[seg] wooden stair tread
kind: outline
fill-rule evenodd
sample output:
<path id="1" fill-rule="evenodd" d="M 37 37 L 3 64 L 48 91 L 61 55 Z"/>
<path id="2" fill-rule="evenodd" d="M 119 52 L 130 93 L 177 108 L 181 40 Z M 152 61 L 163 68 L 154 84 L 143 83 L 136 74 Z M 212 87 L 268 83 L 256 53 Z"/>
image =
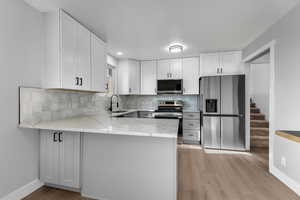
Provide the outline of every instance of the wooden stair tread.
<path id="1" fill-rule="evenodd" d="M 251 139 L 260 140 L 269 140 L 269 136 L 260 136 L 256 135 L 252 136 L 251 134 Z"/>

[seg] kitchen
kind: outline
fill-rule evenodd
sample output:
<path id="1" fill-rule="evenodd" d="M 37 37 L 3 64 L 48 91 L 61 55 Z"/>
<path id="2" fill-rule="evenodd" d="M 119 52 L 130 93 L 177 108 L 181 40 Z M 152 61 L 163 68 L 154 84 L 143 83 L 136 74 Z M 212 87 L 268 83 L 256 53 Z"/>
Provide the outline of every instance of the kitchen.
<path id="1" fill-rule="evenodd" d="M 291 199 L 298 199 L 297 183 L 289 181 L 298 178 L 294 169 L 297 164 L 285 151 L 278 151 L 278 145 L 285 145 L 286 150 L 298 148 L 295 143 L 288 145 L 284 144 L 286 138 L 297 142 L 297 135 L 292 131 L 276 131 L 290 129 L 286 126 L 276 127 L 270 111 L 270 137 L 270 151 L 254 152 L 251 145 L 253 117 L 258 110 L 250 99 L 249 86 L 251 82 L 248 63 L 267 51 L 270 55 L 270 109 L 274 105 L 272 99 L 274 55 L 273 43 L 260 49 L 261 44 L 255 46 L 256 52 L 244 50 L 249 47 L 241 44 L 251 36 L 242 33 L 247 32 L 240 23 L 236 22 L 236 28 L 243 39 L 231 36 L 226 39 L 213 36 L 212 32 L 218 33 L 215 26 L 210 32 L 201 32 L 207 39 L 194 42 L 191 35 L 185 39 L 170 38 L 161 40 L 157 36 L 157 31 L 143 30 L 145 37 L 153 41 L 154 47 L 141 41 L 141 30 L 127 29 L 123 20 L 128 20 L 128 15 L 122 10 L 137 8 L 152 6 L 145 0 L 143 5 L 130 3 L 126 6 L 120 2 L 72 2 L 68 0 L 42 2 L 34 0 L 17 1 L 4 3 L 24 17 L 24 21 L 33 21 L 23 30 L 27 31 L 21 39 L 24 45 L 12 45 L 11 48 L 19 57 L 10 61 L 18 63 L 10 66 L 25 65 L 24 69 L 14 70 L 19 75 L 15 81 L 10 74 L 5 77 L 8 87 L 13 87 L 14 95 L 8 95 L 7 105 L 14 102 L 18 105 L 13 118 L 9 113 L 7 120 L 15 119 L 3 127 L 15 124 L 14 130 L 3 131 L 5 152 L 10 157 L 3 155 L 3 175 L 5 182 L 0 182 L 0 200 L 13 199 L 67 199 L 146 200 L 163 199 L 167 200 L 212 199 L 269 199 L 287 197 Z M 103 15 L 111 16 L 111 9 L 122 11 L 113 18 L 107 18 L 109 25 L 104 25 L 102 19 Z M 139 18 L 132 12 L 132 23 L 140 24 L 150 13 L 143 15 Z M 156 2 L 154 7 L 161 6 L 160 11 L 168 7 L 163 3 Z M 255 6 L 263 11 L 270 2 Z M 101 8 L 103 13 L 96 11 L 102 3 L 107 6 L 107 10 Z M 118 23 L 118 29 L 125 32 L 119 33 L 111 28 Z M 247 14 L 257 20 L 254 9 Z M 20 24 L 21 17 L 15 17 L 13 24 Z M 278 16 L 280 5 L 270 15 Z M 157 11 L 156 19 L 166 19 Z M 259 123 L 269 126 L 264 120 L 255 120 Z M 10 143 L 14 136 L 19 145 Z M 3 107 L 3 112 L 12 113 L 7 111 L 11 106 Z M 272 23 L 262 22 L 264 27 Z M 126 38 L 126 30 L 132 33 Z M 215 42 L 209 39 L 209 35 L 215 38 Z M 20 30 L 12 33 L 20 35 Z M 14 170 L 23 166 L 23 170 Z M 232 189 L 227 185 L 236 185 Z M 167 23 L 162 21 L 162 28 Z M 187 30 L 194 30 L 189 25 Z M 265 160 L 265 153 L 270 156 Z M 189 11 L 195 10 L 190 6 Z"/>

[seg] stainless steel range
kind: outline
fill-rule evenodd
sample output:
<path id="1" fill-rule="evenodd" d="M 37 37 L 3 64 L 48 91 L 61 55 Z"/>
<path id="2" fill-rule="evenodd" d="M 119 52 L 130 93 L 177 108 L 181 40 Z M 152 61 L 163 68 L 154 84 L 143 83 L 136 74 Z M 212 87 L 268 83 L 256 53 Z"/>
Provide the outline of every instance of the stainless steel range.
<path id="1" fill-rule="evenodd" d="M 167 119 L 179 119 L 178 136 L 182 136 L 182 127 L 183 109 L 183 105 L 184 105 L 183 101 L 179 100 L 169 100 L 165 101 L 160 101 L 159 100 L 158 109 L 152 114 L 154 118 Z"/>

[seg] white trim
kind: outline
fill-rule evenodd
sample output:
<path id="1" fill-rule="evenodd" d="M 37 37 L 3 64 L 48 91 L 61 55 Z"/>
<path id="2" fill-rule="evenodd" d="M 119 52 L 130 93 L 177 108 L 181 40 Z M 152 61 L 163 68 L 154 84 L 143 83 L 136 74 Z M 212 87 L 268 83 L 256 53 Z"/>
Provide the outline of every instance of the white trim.
<path id="1" fill-rule="evenodd" d="M 277 178 L 282 182 L 287 185 L 296 193 L 300 196 L 300 184 L 295 181 L 289 177 L 277 168 L 274 166 L 270 166 L 270 172 Z"/>
<path id="2" fill-rule="evenodd" d="M 274 40 L 260 48 L 253 53 L 246 57 L 243 61 L 245 63 L 246 71 L 249 75 L 250 67 L 250 66 L 249 62 L 256 57 L 268 50 L 270 51 L 270 67 L 269 98 L 269 166 L 274 166 L 273 165 L 273 143 L 275 131 L 275 47 L 276 41 Z M 246 145 L 250 148 L 250 97 L 249 92 L 247 87 L 246 100 L 247 98 L 246 107 L 246 111 L 247 116 L 246 121 Z"/>
<path id="3" fill-rule="evenodd" d="M 45 184 L 38 179 L 35 179 L 35 180 L 27 184 L 16 190 L 1 198 L 0 200 L 20 200 L 25 197 L 27 196 L 38 189 L 44 185 Z"/>

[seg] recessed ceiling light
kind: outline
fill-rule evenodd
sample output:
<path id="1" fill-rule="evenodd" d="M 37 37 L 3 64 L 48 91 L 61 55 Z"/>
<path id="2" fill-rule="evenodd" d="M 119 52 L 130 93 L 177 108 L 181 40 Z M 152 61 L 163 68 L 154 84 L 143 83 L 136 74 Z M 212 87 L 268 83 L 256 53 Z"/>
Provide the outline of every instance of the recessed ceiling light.
<path id="1" fill-rule="evenodd" d="M 183 52 L 183 45 L 179 44 L 172 44 L 174 45 L 170 45 L 169 48 L 169 52 L 172 53 L 179 53 Z"/>
<path id="2" fill-rule="evenodd" d="M 117 52 L 118 57 L 119 56 L 123 55 L 123 52 Z"/>

